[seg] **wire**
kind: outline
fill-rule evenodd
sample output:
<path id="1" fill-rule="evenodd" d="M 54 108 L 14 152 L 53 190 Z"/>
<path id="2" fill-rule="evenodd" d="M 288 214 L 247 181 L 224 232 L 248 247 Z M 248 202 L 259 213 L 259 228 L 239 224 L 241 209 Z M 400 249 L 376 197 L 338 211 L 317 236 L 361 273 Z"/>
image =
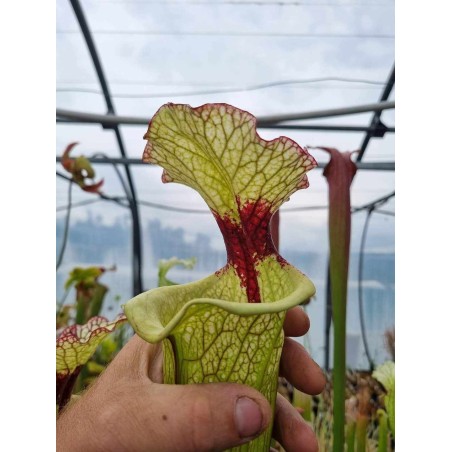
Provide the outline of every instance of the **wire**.
<path id="1" fill-rule="evenodd" d="M 239 87 L 222 88 L 205 90 L 187 91 L 176 93 L 164 93 L 132 94 L 128 93 L 116 94 L 112 94 L 111 97 L 116 98 L 147 98 L 170 97 L 186 96 L 212 94 L 251 91 L 286 85 L 304 84 L 324 82 L 334 81 L 348 83 L 358 83 L 381 86 L 386 84 L 384 82 L 361 79 L 355 79 L 336 77 L 325 77 L 321 78 L 315 78 L 300 80 L 287 80 L 277 81 Z M 57 88 L 56 92 L 68 92 L 87 93 L 103 95 L 103 91 L 87 88 Z M 344 89 L 344 87 L 326 87 L 328 89 Z M 361 89 L 364 87 L 352 87 L 348 86 L 347 89 Z M 325 89 L 325 87 L 309 87 L 316 89 Z"/>
<path id="2" fill-rule="evenodd" d="M 211 214 L 210 210 L 206 209 L 192 209 L 165 205 L 148 201 L 139 201 L 138 199 L 137 203 L 144 206 L 173 212 L 199 214 Z M 395 196 L 395 192 L 391 192 L 391 193 L 375 200 L 363 206 L 351 208 L 351 213 L 353 214 L 369 208 L 374 208 L 375 212 L 387 215 L 395 216 L 394 212 L 376 209 L 387 202 Z M 103 200 L 116 202 L 123 207 L 128 207 L 121 202 L 128 199 L 123 197 L 111 197 L 101 193 L 98 193 L 99 198 L 94 200 L 86 200 L 75 203 L 71 203 L 67 206 L 60 206 L 56 208 L 56 212 L 66 210 L 69 208 L 81 207 Z M 301 206 L 289 208 L 283 208 L 279 211 L 282 213 L 288 213 L 304 211 L 323 210 L 328 209 L 328 206 L 319 205 L 315 206 Z M 56 175 L 71 182 L 71 179 L 57 171 Z M 94 154 L 103 156 L 105 154 L 99 153 Z"/>
<path id="3" fill-rule="evenodd" d="M 97 198 L 99 199 L 94 199 L 82 201 L 76 203 L 72 203 L 72 208 L 80 207 L 92 204 L 101 201 L 101 198 Z M 68 208 L 67 204 L 66 206 L 62 206 L 56 207 L 56 212 L 63 211 L 67 210 Z"/>
<path id="4" fill-rule="evenodd" d="M 234 82 L 221 82 L 203 81 L 199 82 L 195 81 L 166 81 L 152 80 L 148 81 L 144 80 L 127 80 L 118 79 L 114 80 L 111 80 L 109 84 L 112 85 L 144 85 L 149 86 L 153 85 L 160 86 L 202 86 L 200 87 L 209 86 L 219 86 L 230 85 Z M 96 80 L 78 79 L 64 79 L 62 80 L 57 80 L 56 83 L 59 84 L 93 84 L 98 85 L 99 82 Z"/>
<path id="5" fill-rule="evenodd" d="M 173 211 L 183 213 L 188 213 L 207 214 L 211 212 L 207 210 L 173 207 L 146 201 L 138 201 L 138 204 L 145 206 L 169 211 Z M 75 203 L 72 203 L 71 208 L 73 209 L 78 207 L 82 207 L 96 203 L 102 200 L 112 201 L 117 202 L 128 198 L 112 198 L 104 196 L 93 200 L 86 200 Z M 281 209 L 280 213 L 287 213 L 303 211 L 322 210 L 326 210 L 329 206 L 306 206 L 304 207 L 298 207 Z M 375 213 L 378 213 L 390 216 L 395 216 L 395 213 L 390 211 L 375 209 Z M 64 211 L 68 209 L 67 205 L 63 206 L 59 206 L 56 208 L 56 212 Z M 352 210 L 352 214 L 358 212 Z M 126 207 L 125 205 L 121 204 L 121 206 Z"/>
<path id="6" fill-rule="evenodd" d="M 180 213 L 199 214 L 211 214 L 210 210 L 204 209 L 193 209 L 171 206 L 145 201 L 136 201 L 141 205 L 162 210 L 171 211 Z M 300 207 L 284 208 L 279 211 L 282 213 L 290 213 L 303 211 L 324 210 L 328 209 L 328 206 L 298 206 Z M 109 201 L 119 202 L 127 198 L 118 197 L 114 198 L 104 195 L 99 198 L 101 199 L 92 200 L 87 200 L 72 204 L 71 208 L 81 207 L 95 203 L 102 199 Z M 376 210 L 374 212 L 392 216 L 396 216 L 394 212 L 374 209 Z M 56 208 L 56 212 L 67 210 L 69 206 L 60 206 Z M 361 211 L 361 208 L 352 208 L 352 214 Z M 121 204 L 124 207 L 128 207 Z"/>
<path id="7" fill-rule="evenodd" d="M 167 206 L 150 202 L 144 201 L 139 201 L 139 204 L 144 205 L 150 207 L 166 210 L 174 211 L 184 213 L 210 214 L 211 214 L 210 210 L 191 209 L 176 207 Z M 305 207 L 300 207 L 281 209 L 280 212 L 283 213 L 287 213 L 301 211 L 319 210 L 323 210 L 328 208 L 328 206 L 303 206 Z"/>
<path id="8" fill-rule="evenodd" d="M 360 207 L 354 208 L 352 208 L 353 213 L 357 212 L 371 208 L 375 208 L 379 207 L 383 205 L 387 202 L 393 197 L 395 196 L 395 191 L 394 191 L 386 195 Z"/>
<path id="9" fill-rule="evenodd" d="M 70 291 L 70 288 L 66 289 L 61 300 L 56 302 L 56 318 L 58 319 L 64 306 L 65 301 Z"/>
<path id="10" fill-rule="evenodd" d="M 120 197 L 113 197 L 106 195 L 102 193 L 95 193 L 103 200 L 110 201 L 114 202 L 122 207 L 128 208 L 129 206 L 128 204 L 124 204 L 123 202 L 124 200 L 128 200 L 128 198 Z M 69 181 L 73 180 L 58 171 L 56 171 L 56 175 L 59 177 L 68 181 Z M 67 210 L 69 206 L 65 206 L 65 207 L 62 206 L 57 208 L 57 211 Z M 77 203 L 77 206 L 83 205 L 84 201 Z M 73 206 L 75 205 L 70 205 Z"/>
<path id="11" fill-rule="evenodd" d="M 301 207 L 297 207 L 281 209 L 281 213 L 288 213 L 302 211 L 319 210 L 323 210 L 328 209 L 328 206 L 305 206 Z"/>
<path id="12" fill-rule="evenodd" d="M 232 88 L 228 89 L 207 90 L 199 91 L 193 91 L 174 93 L 176 92 L 158 93 L 125 93 L 111 94 L 112 98 L 138 99 L 149 98 L 174 97 L 191 96 L 211 94 L 241 92 L 257 90 L 262 88 Z M 302 89 L 309 90 L 372 90 L 379 89 L 379 87 L 373 86 L 321 86 L 309 86 Z M 56 92 L 67 93 L 81 93 L 101 95 L 104 94 L 99 90 L 94 89 L 74 87 L 76 88 L 56 88 Z"/>
<path id="13" fill-rule="evenodd" d="M 253 6 L 317 6 L 352 7 L 371 6 L 381 7 L 382 6 L 394 6 L 394 2 L 350 2 L 352 3 L 326 2 L 318 3 L 314 2 L 292 1 L 270 1 L 248 0 L 232 1 L 234 0 L 188 0 L 186 1 L 180 0 L 113 0 L 103 0 L 96 3 L 141 4 L 164 4 L 193 5 L 211 5 L 209 6 L 222 5 Z"/>
<path id="14" fill-rule="evenodd" d="M 370 370 L 374 370 L 374 362 L 371 356 L 367 340 L 367 335 L 365 325 L 363 303 L 362 285 L 363 275 L 363 271 L 364 251 L 368 228 L 371 216 L 374 211 L 380 213 L 394 215 L 394 213 L 389 211 L 377 210 L 376 209 L 388 202 L 391 198 L 395 196 L 395 192 L 391 192 L 391 193 L 359 208 L 352 209 L 354 213 L 367 209 L 367 214 L 363 229 L 360 246 L 358 268 L 358 298 L 361 333 L 364 345 L 365 353 L 369 363 Z"/>
<path id="15" fill-rule="evenodd" d="M 137 86 L 141 85 L 150 86 L 188 86 L 192 87 L 194 86 L 203 87 L 207 86 L 218 87 L 218 89 L 224 88 L 233 89 L 236 82 L 232 81 L 227 82 L 225 81 L 219 82 L 211 81 L 192 81 L 194 80 L 185 81 L 139 80 L 131 80 L 118 79 L 109 81 L 111 85 L 132 85 Z M 384 86 L 387 82 L 374 80 L 346 77 L 339 77 L 329 76 L 327 77 L 320 77 L 308 79 L 297 79 L 279 80 L 271 82 L 265 82 L 262 84 L 270 84 L 275 85 L 286 84 L 309 83 L 335 81 L 357 83 L 363 83 L 381 86 Z M 57 80 L 57 84 L 98 84 L 97 80 L 70 79 L 66 80 Z"/>
<path id="16" fill-rule="evenodd" d="M 248 89 L 244 88 L 232 88 L 230 89 L 204 90 L 205 91 L 193 91 L 174 93 L 176 92 L 158 93 L 125 93 L 111 94 L 111 98 L 139 99 L 148 98 L 175 97 L 191 96 L 211 94 L 241 92 L 257 90 L 262 88 L 252 88 Z M 379 89 L 379 87 L 373 86 L 372 87 L 366 86 L 322 86 L 324 87 L 316 86 L 309 86 L 302 89 L 315 90 L 370 90 Z M 56 88 L 56 92 L 81 93 L 103 95 L 103 93 L 99 90 L 84 88 L 76 88 Z"/>
<path id="17" fill-rule="evenodd" d="M 73 182 L 70 178 L 68 193 L 68 206 L 67 211 L 64 228 L 62 243 L 56 265 L 56 272 L 61 265 L 65 251 L 68 239 L 69 227 L 71 209 L 72 195 L 72 188 Z"/>
<path id="18" fill-rule="evenodd" d="M 210 210 L 206 209 L 192 209 L 179 207 L 169 206 L 163 204 L 155 203 L 147 201 L 136 201 L 141 205 L 148 207 L 167 211 L 171 211 L 180 213 L 199 214 L 211 214 Z M 81 207 L 95 203 L 100 201 L 101 199 L 109 201 L 119 201 L 126 198 L 111 198 L 104 195 L 101 198 L 93 200 L 87 200 L 76 203 L 71 204 L 71 208 Z M 329 206 L 306 206 L 302 207 L 299 207 L 283 209 L 282 208 L 281 213 L 288 213 L 300 211 L 323 210 L 327 209 Z M 69 206 L 60 206 L 56 208 L 56 212 L 68 210 Z"/>
<path id="19" fill-rule="evenodd" d="M 95 30 L 90 32 L 95 35 L 159 35 L 182 36 L 211 36 L 248 37 L 276 37 L 299 38 L 349 38 L 357 38 L 361 39 L 365 38 L 374 39 L 393 39 L 396 37 L 392 34 L 348 34 L 326 33 L 319 33 L 315 34 L 309 33 L 285 33 L 253 32 L 229 31 L 222 32 L 212 31 L 176 31 L 154 30 Z M 56 34 L 80 34 L 80 30 L 63 30 L 56 30 Z"/>
<path id="20" fill-rule="evenodd" d="M 115 171 L 126 196 L 128 201 L 129 201 L 129 207 L 131 207 L 132 201 L 132 196 L 126 183 L 120 172 L 117 163 L 112 163 L 113 167 Z M 108 158 L 108 156 L 104 153 L 102 153 L 98 152 L 93 155 L 93 158 L 99 157 Z"/>
<path id="21" fill-rule="evenodd" d="M 204 214 L 211 214 L 210 210 L 202 209 L 190 209 L 177 207 L 173 207 L 146 201 L 138 201 L 139 204 L 142 205 L 149 207 L 155 208 L 168 211 L 173 211 L 183 213 Z"/>

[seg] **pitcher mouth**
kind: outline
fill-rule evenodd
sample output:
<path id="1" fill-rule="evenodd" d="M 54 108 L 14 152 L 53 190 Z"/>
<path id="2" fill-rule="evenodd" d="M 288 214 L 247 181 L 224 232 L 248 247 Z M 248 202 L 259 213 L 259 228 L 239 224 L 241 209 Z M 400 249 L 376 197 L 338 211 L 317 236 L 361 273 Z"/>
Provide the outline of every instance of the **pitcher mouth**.
<path id="1" fill-rule="evenodd" d="M 200 297 L 203 288 L 215 283 L 217 276 L 214 274 L 195 282 L 173 286 L 162 287 L 153 289 L 138 295 L 124 305 L 124 311 L 130 323 L 137 334 L 147 342 L 156 343 L 169 336 L 188 311 L 192 309 L 197 305 L 208 305 L 215 306 L 229 313 L 244 316 L 274 313 L 285 311 L 306 301 L 315 294 L 315 288 L 309 278 L 295 268 L 291 266 L 287 269 L 294 284 L 294 290 L 285 297 L 275 301 L 266 303 L 242 303 L 214 298 Z M 191 299 L 190 294 L 195 295 Z"/>

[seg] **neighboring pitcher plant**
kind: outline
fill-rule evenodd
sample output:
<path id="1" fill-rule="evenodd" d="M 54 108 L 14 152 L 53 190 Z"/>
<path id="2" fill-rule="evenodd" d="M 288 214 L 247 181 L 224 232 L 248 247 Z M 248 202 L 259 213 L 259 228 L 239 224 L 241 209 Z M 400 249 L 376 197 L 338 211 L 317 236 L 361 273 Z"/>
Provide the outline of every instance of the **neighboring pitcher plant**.
<path id="1" fill-rule="evenodd" d="M 163 340 L 164 358 L 164 382 L 180 384 L 218 382 L 233 382 L 247 384 L 259 390 L 275 406 L 279 362 L 284 339 L 283 326 L 286 311 L 308 299 L 315 293 L 315 288 L 306 276 L 283 259 L 274 248 L 269 229 L 270 218 L 296 190 L 309 187 L 306 172 L 318 165 L 313 157 L 303 148 L 287 137 L 281 137 L 271 141 L 262 140 L 256 132 L 256 118 L 249 113 L 226 104 L 207 104 L 194 109 L 187 105 L 168 104 L 160 108 L 151 121 L 145 137 L 147 141 L 143 160 L 164 167 L 162 182 L 177 182 L 193 188 L 203 197 L 213 214 L 223 235 L 227 252 L 227 263 L 222 269 L 200 281 L 181 285 L 157 288 L 136 296 L 124 306 L 126 316 L 139 336 L 152 344 Z M 236 451 L 263 451 L 269 449 L 272 431 L 270 426 L 261 436 L 245 445 L 232 449 Z"/>

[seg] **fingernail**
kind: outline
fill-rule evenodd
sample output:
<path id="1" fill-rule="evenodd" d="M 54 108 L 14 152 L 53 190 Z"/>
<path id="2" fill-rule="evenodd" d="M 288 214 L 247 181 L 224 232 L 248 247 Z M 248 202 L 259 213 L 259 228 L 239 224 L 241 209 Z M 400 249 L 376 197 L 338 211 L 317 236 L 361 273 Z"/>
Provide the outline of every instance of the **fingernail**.
<path id="1" fill-rule="evenodd" d="M 235 419 L 236 427 L 240 437 L 245 438 L 254 437 L 261 431 L 263 418 L 260 406 L 253 400 L 247 397 L 241 397 L 236 401 L 235 414 Z"/>

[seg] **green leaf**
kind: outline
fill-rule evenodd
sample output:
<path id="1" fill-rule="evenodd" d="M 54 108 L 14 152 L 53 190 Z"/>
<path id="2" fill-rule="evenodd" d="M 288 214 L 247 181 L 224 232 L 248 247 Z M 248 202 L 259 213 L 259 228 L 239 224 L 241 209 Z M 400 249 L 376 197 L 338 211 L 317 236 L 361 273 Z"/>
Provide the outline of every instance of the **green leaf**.
<path id="1" fill-rule="evenodd" d="M 388 419 L 390 428 L 394 438 L 395 438 L 395 363 L 391 361 L 387 361 L 378 367 L 372 374 L 373 378 L 374 378 L 382 384 L 386 391 L 385 402 L 385 407 L 388 414 Z"/>
<path id="2" fill-rule="evenodd" d="M 144 161 L 158 164 L 164 168 L 162 182 L 179 182 L 197 190 L 209 206 L 222 232 L 227 252 L 227 264 L 207 278 L 192 283 L 157 288 L 136 296 L 123 307 L 130 323 L 139 336 L 151 343 L 163 341 L 165 383 L 183 383 L 234 382 L 247 384 L 260 390 L 274 407 L 276 395 L 279 362 L 284 338 L 282 327 L 287 310 L 304 302 L 314 295 L 316 289 L 306 276 L 283 259 L 277 252 L 272 242 L 269 227 L 271 217 L 293 192 L 308 185 L 306 173 L 317 164 L 306 150 L 285 136 L 266 142 L 256 133 L 256 119 L 249 113 L 226 104 L 208 104 L 195 108 L 185 105 L 167 104 L 161 108 L 152 119 L 145 137 L 148 141 L 143 156 Z M 259 451 L 268 450 L 271 436 L 271 427 L 257 439 L 235 450 Z"/>
<path id="3" fill-rule="evenodd" d="M 351 152 L 341 152 L 334 148 L 318 147 L 330 154 L 330 160 L 323 171 L 329 187 L 329 274 L 331 282 L 332 311 L 334 330 L 333 389 L 334 400 L 333 405 L 333 452 L 343 451 L 345 418 L 346 361 L 346 328 L 347 292 L 350 248 L 351 218 L 350 187 L 357 170 L 356 164 L 351 160 Z"/>
<path id="4" fill-rule="evenodd" d="M 101 342 L 105 338 L 121 324 L 126 322 L 126 317 L 122 313 L 115 320 L 110 321 L 104 317 L 99 316 L 91 318 L 85 325 L 73 325 L 66 328 L 62 331 L 56 342 L 56 369 L 57 375 L 63 376 L 72 373 L 77 367 L 86 363 L 94 353 L 97 347 Z"/>
<path id="5" fill-rule="evenodd" d="M 99 344 L 112 332 L 116 329 L 117 326 L 126 322 L 126 317 L 121 313 L 116 319 L 111 322 L 107 319 L 99 316 L 91 318 L 85 325 L 73 325 L 65 328 L 57 338 L 56 345 L 56 391 L 57 395 L 56 402 L 60 410 L 67 404 L 70 399 L 77 378 L 83 365 L 85 365 L 94 353 Z"/>
<path id="6" fill-rule="evenodd" d="M 176 266 L 182 266 L 188 269 L 192 269 L 197 261 L 195 257 L 188 259 L 180 259 L 173 257 L 169 259 L 163 259 L 159 260 L 158 267 L 158 287 L 173 285 L 177 285 L 178 284 L 168 279 L 166 276 L 170 269 Z"/>
<path id="7" fill-rule="evenodd" d="M 167 104 L 160 108 L 151 121 L 144 139 L 148 140 L 142 160 L 164 167 L 162 182 L 179 182 L 195 189 L 205 200 L 215 216 L 225 241 L 228 257 L 228 267 L 233 269 L 240 280 L 243 294 L 234 293 L 233 299 L 239 301 L 264 302 L 265 291 L 259 278 L 259 265 L 267 259 L 278 256 L 270 236 L 269 223 L 272 215 L 296 190 L 308 187 L 306 172 L 316 166 L 316 161 L 306 150 L 287 137 L 282 137 L 269 141 L 260 138 L 256 130 L 256 118 L 249 113 L 226 104 L 208 104 L 195 108 L 185 105 Z"/>
<path id="8" fill-rule="evenodd" d="M 69 277 L 65 283 L 65 289 L 67 290 L 74 284 L 76 291 L 76 318 L 75 320 L 77 324 L 83 324 L 92 317 L 98 316 L 101 310 L 105 296 L 108 291 L 108 287 L 98 282 L 98 279 L 107 271 L 113 271 L 117 270 L 114 266 L 110 268 L 98 267 L 75 267 L 70 273 Z"/>
<path id="9" fill-rule="evenodd" d="M 387 452 L 388 448 L 388 417 L 387 412 L 380 408 L 377 410 L 378 424 L 379 428 L 378 429 L 378 452 Z"/>
<path id="10" fill-rule="evenodd" d="M 66 290 L 73 285 L 79 286 L 85 289 L 92 286 L 96 283 L 98 279 L 106 270 L 105 268 L 101 267 L 86 267 L 84 268 L 80 267 L 76 267 L 70 272 L 69 277 L 66 281 L 64 286 Z"/>
<path id="11" fill-rule="evenodd" d="M 206 201 L 210 208 L 220 216 L 227 215 L 240 222 L 240 211 L 245 203 L 261 200 L 268 202 L 272 213 L 297 190 L 308 186 L 306 172 L 316 166 L 316 162 L 310 154 L 289 138 L 283 137 L 270 141 L 262 140 L 256 132 L 256 118 L 249 113 L 226 104 L 208 104 L 195 108 L 185 105 L 166 104 L 162 107 L 153 118 L 145 137 L 148 141 L 143 157 L 144 161 L 158 164 L 164 168 L 163 182 L 179 182 L 196 189 Z"/>

